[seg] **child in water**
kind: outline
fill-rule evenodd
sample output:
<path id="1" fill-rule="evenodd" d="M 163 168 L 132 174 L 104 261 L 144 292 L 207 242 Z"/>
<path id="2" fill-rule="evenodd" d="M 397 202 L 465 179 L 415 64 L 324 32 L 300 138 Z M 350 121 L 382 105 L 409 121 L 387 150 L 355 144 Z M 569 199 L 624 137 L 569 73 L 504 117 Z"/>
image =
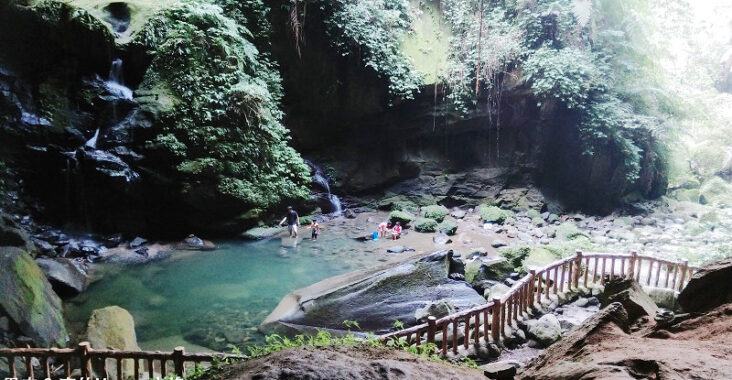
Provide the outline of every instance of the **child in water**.
<path id="1" fill-rule="evenodd" d="M 317 221 L 315 220 L 313 220 L 310 226 L 311 230 L 312 230 L 311 235 L 311 239 L 313 240 L 317 240 L 317 238 L 320 232 L 320 227 Z"/>

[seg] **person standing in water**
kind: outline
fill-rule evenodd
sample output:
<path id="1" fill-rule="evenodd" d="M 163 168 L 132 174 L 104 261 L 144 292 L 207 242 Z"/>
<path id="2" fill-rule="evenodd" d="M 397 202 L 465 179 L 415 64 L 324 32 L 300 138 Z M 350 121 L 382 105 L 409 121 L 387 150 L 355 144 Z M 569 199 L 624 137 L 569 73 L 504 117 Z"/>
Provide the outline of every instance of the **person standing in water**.
<path id="1" fill-rule="evenodd" d="M 300 226 L 300 222 L 298 213 L 291 207 L 293 206 L 288 206 L 287 209 L 288 210 L 286 216 L 280 221 L 279 226 L 282 226 L 283 223 L 287 222 L 289 232 L 291 237 L 297 238 L 298 234 L 298 226 Z"/>
<path id="2" fill-rule="evenodd" d="M 316 220 L 313 220 L 310 226 L 311 230 L 312 230 L 311 235 L 311 239 L 316 241 L 320 232 L 320 226 Z"/>

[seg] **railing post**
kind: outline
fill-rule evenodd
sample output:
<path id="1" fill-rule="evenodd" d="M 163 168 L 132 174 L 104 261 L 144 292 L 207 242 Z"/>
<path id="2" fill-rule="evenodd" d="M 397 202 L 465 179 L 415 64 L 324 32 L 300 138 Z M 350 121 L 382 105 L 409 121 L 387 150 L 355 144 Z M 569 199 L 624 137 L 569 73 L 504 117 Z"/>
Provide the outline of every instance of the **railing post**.
<path id="1" fill-rule="evenodd" d="M 683 290 L 685 278 L 688 271 L 688 259 L 683 259 L 681 269 L 682 267 L 682 271 L 679 284 L 678 287 L 678 291 L 679 291 Z"/>
<path id="2" fill-rule="evenodd" d="M 428 319 L 427 341 L 427 343 L 434 343 L 435 341 L 436 317 L 432 316 L 429 316 Z M 445 339 L 445 337 L 442 338 Z"/>
<path id="3" fill-rule="evenodd" d="M 85 341 L 79 343 L 77 347 L 80 363 L 82 373 L 82 377 L 90 378 L 93 377 L 91 362 L 89 355 L 90 343 Z"/>
<path id="4" fill-rule="evenodd" d="M 581 250 L 577 250 L 576 253 L 576 257 L 574 261 L 575 269 L 572 274 L 572 280 L 573 286 L 576 290 L 578 288 L 580 273 L 581 272 L 582 258 L 583 254 Z"/>
<path id="5" fill-rule="evenodd" d="M 637 258 L 637 253 L 634 249 L 634 251 L 631 251 L 631 255 L 629 261 L 629 269 L 628 278 L 633 279 L 635 278 L 635 269 Z"/>
<path id="6" fill-rule="evenodd" d="M 184 359 L 183 357 L 185 352 L 183 346 L 178 346 L 174 348 L 172 356 L 174 364 L 174 368 L 175 374 L 181 378 L 183 378 L 184 374 Z"/>
<path id="7" fill-rule="evenodd" d="M 500 316 L 502 307 L 501 306 L 501 302 L 500 298 L 493 298 L 493 304 L 491 328 L 491 332 L 494 344 L 499 345 L 500 339 Z"/>
<path id="8" fill-rule="evenodd" d="M 528 307 L 532 308 L 534 307 L 535 295 L 535 293 L 536 270 L 534 268 L 529 271 L 530 275 L 529 284 L 528 293 L 529 291 L 528 298 Z"/>

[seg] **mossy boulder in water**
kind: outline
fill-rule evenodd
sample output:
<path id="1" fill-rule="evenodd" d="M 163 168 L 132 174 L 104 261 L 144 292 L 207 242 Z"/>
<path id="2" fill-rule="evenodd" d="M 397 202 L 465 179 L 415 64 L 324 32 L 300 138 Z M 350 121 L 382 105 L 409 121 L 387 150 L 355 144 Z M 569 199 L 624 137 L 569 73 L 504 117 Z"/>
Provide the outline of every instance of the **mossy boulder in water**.
<path id="1" fill-rule="evenodd" d="M 446 266 L 447 251 L 441 251 L 421 259 L 404 263 L 350 273 L 325 280 L 305 288 L 294 291 L 286 296 L 272 313 L 266 318 L 261 327 L 264 331 L 281 330 L 292 332 L 311 331 L 315 329 L 344 329 L 343 320 L 357 321 L 363 330 L 377 333 L 384 333 L 390 331 L 395 320 L 403 322 L 406 327 L 416 324 L 415 312 L 435 302 L 448 301 L 458 312 L 486 302 L 467 282 L 453 280 L 448 277 Z"/>
<path id="2" fill-rule="evenodd" d="M 458 225 L 454 221 L 448 220 L 444 221 L 438 225 L 437 230 L 444 233 L 448 235 L 454 235 L 458 229 Z"/>
<path id="3" fill-rule="evenodd" d="M 41 270 L 29 254 L 17 248 L 11 247 L 0 247 L 0 288 L 2 292 L 0 299 L 0 306 L 5 312 L 19 327 L 22 333 L 30 337 L 37 346 L 45 347 L 54 346 L 62 346 L 66 344 L 68 337 L 62 314 L 62 306 L 61 301 L 54 291 Z"/>

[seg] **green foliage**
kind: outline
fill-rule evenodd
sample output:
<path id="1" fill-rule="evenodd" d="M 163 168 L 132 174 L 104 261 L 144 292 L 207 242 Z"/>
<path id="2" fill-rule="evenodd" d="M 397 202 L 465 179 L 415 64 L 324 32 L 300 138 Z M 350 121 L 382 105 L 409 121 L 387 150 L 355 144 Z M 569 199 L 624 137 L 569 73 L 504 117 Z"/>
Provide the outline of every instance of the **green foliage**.
<path id="1" fill-rule="evenodd" d="M 438 222 L 442 222 L 448 213 L 448 209 L 446 207 L 439 205 L 431 205 L 423 208 L 422 215 L 426 218 L 434 219 Z"/>
<path id="2" fill-rule="evenodd" d="M 513 216 L 513 213 L 495 206 L 490 206 L 483 204 L 479 206 L 479 213 L 481 217 L 484 222 L 503 224 L 509 217 Z"/>
<path id="3" fill-rule="evenodd" d="M 401 321 L 397 320 L 395 320 L 393 324 L 393 329 L 399 331 L 404 329 L 404 325 Z"/>
<path id="4" fill-rule="evenodd" d="M 599 73 L 594 63 L 594 59 L 590 52 L 576 48 L 555 49 L 546 45 L 532 52 L 523 65 L 524 80 L 530 83 L 533 91 L 540 99 L 547 98 L 552 98 L 560 100 L 569 108 L 583 107 L 588 99 L 591 90 L 596 89 Z"/>
<path id="5" fill-rule="evenodd" d="M 358 54 L 366 66 L 371 68 L 380 76 L 388 80 L 390 94 L 410 99 L 413 93 L 422 83 L 422 78 L 413 67 L 411 60 L 400 50 L 400 44 L 410 25 L 411 19 L 408 0 L 378 0 L 368 1 L 335 0 L 319 2 L 320 6 L 326 16 L 324 20 L 331 42 L 343 55 Z"/>
<path id="6" fill-rule="evenodd" d="M 313 346 L 318 347 L 334 345 L 354 345 L 358 343 L 354 335 L 349 333 L 343 337 L 335 337 L 327 331 L 319 330 L 315 336 L 297 335 L 292 339 L 275 334 L 269 335 L 265 337 L 265 345 L 249 346 L 248 348 L 251 358 L 261 357 L 273 352 L 280 351 L 289 348 L 304 346 Z"/>
<path id="7" fill-rule="evenodd" d="M 392 224 L 397 222 L 398 220 L 403 226 L 409 224 L 413 219 L 413 217 L 409 214 L 405 212 L 401 211 L 392 211 L 389 215 L 388 219 Z"/>
<path id="8" fill-rule="evenodd" d="M 360 326 L 357 321 L 348 320 L 344 320 L 343 323 L 347 328 L 349 331 L 354 327 L 360 330 L 361 329 Z"/>
<path id="9" fill-rule="evenodd" d="M 184 193 L 201 193 L 238 202 L 240 208 L 269 208 L 285 199 L 306 198 L 310 171 L 297 152 L 286 144 L 290 137 L 281 122 L 282 112 L 278 109 L 282 91 L 279 77 L 272 63 L 246 38 L 250 34 L 245 28 L 224 15 L 221 7 L 202 1 L 192 1 L 176 5 L 151 18 L 132 43 L 154 52 L 152 61 L 141 85 L 141 90 L 164 95 L 173 99 L 173 106 L 161 115 L 161 132 L 146 145 L 152 156 L 157 156 L 170 163 L 171 171 L 182 179 Z"/>
<path id="10" fill-rule="evenodd" d="M 421 232 L 435 232 L 438 226 L 438 222 L 433 219 L 427 218 L 418 218 L 414 223 L 414 227 L 416 231 Z"/>
<path id="11" fill-rule="evenodd" d="M 444 221 L 438 225 L 437 230 L 441 232 L 443 232 L 448 235 L 453 235 L 456 233 L 458 226 L 454 221 L 448 220 Z"/>

